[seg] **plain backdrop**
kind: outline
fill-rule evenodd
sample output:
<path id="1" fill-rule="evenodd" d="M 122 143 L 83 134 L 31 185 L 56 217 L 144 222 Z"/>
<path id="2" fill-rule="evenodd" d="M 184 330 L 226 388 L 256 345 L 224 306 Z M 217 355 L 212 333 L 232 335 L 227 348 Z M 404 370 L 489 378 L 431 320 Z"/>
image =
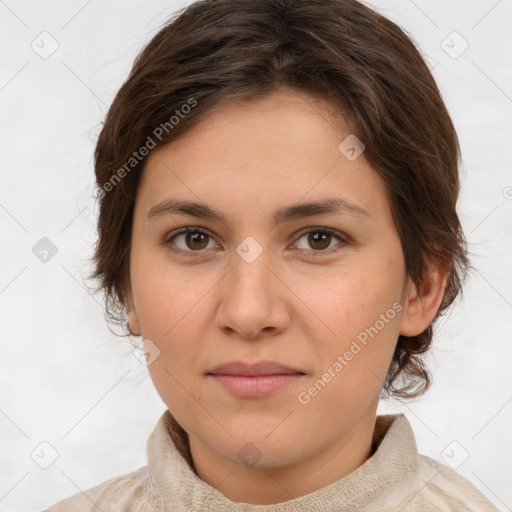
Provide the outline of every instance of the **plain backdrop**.
<path id="1" fill-rule="evenodd" d="M 1 247 L 0 299 L 1 359 L 0 413 L 1 443 L 0 511 L 23 512 L 41 510 L 59 500 L 146 464 L 145 443 L 165 407 L 154 389 L 146 369 L 125 340 L 117 338 L 107 329 L 99 297 L 90 295 L 84 285 L 95 239 L 92 153 L 101 122 L 115 94 L 127 75 L 136 54 L 171 14 L 188 2 L 129 0 L 74 0 L 70 1 L 2 0 L 0 4 L 0 73 L 2 187 L 0 197 Z M 511 270 L 512 196 L 512 53 L 512 0 L 420 0 L 372 1 L 368 3 L 401 25 L 415 39 L 432 68 L 460 136 L 463 156 L 462 187 L 459 209 L 475 270 L 466 285 L 464 298 L 440 324 L 429 360 L 434 376 L 433 388 L 422 398 L 408 403 L 382 402 L 379 412 L 403 412 L 411 422 L 420 452 L 456 468 L 502 510 L 512 510 L 512 384 L 512 274 Z"/>

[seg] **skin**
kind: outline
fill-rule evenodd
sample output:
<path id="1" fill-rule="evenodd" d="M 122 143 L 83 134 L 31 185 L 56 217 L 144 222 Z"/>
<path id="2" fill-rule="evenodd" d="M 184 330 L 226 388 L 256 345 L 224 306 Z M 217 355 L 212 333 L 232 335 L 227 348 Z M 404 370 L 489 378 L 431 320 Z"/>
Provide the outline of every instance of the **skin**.
<path id="1" fill-rule="evenodd" d="M 219 107 L 178 139 L 150 152 L 137 193 L 132 235 L 130 281 L 127 291 L 129 326 L 133 334 L 142 336 L 150 353 L 155 344 L 161 352 L 148 368 L 160 397 L 189 436 L 194 468 L 201 478 L 236 503 L 269 504 L 290 500 L 321 488 L 352 472 L 369 458 L 378 400 L 399 334 L 411 336 L 421 333 L 431 322 L 439 306 L 447 277 L 432 269 L 419 289 L 412 285 L 406 273 L 399 237 L 391 216 L 384 183 L 362 154 L 354 162 L 346 158 L 337 147 L 352 131 L 342 115 L 325 101 L 290 91 L 279 91 L 267 96 Z M 256 361 L 273 360 L 301 370 L 305 375 L 284 389 L 263 398 L 234 397 L 205 374 L 215 366 L 233 360 Z M 396 303 L 403 307 L 306 405 L 299 402 L 298 395 L 312 386 L 350 347 L 353 340 Z M 367 216 L 343 212 L 304 217 L 275 225 L 271 216 L 279 208 L 334 196 L 350 201 L 367 211 Z M 169 198 L 204 202 L 224 213 L 228 222 L 174 214 L 163 214 L 147 218 L 152 207 Z M 250 264 L 235 250 L 250 235 L 264 251 Z M 344 238 L 328 237 L 326 242 L 310 241 L 303 230 L 312 227 L 337 229 Z M 261 456 L 254 466 L 245 465 L 237 453 L 250 441 Z M 184 227 L 199 227 L 209 236 L 201 243 L 173 233 Z"/>

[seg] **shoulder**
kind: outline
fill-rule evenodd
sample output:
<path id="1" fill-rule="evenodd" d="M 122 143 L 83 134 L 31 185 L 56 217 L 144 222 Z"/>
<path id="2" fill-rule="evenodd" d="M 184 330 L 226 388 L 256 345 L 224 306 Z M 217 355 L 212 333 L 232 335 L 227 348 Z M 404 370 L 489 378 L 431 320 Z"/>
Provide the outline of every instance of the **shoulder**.
<path id="1" fill-rule="evenodd" d="M 141 505 L 140 511 L 145 506 L 151 505 L 151 510 L 158 510 L 158 495 L 155 490 L 147 467 L 142 467 L 134 472 L 109 480 L 95 487 L 80 492 L 51 506 L 44 512 L 96 512 L 100 510 L 107 512 L 114 511 L 119 512 L 137 510 L 136 505 Z"/>
<path id="2" fill-rule="evenodd" d="M 469 480 L 468 480 L 449 467 L 423 455 L 418 454 L 418 466 L 416 476 L 417 493 L 410 502 L 411 510 L 424 511 L 428 510 L 458 512 L 500 512 Z"/>
<path id="3" fill-rule="evenodd" d="M 378 416 L 374 436 L 374 443 L 379 447 L 373 458 L 380 478 L 387 477 L 388 481 L 381 497 L 382 510 L 400 510 L 404 512 L 500 512 L 497 508 L 468 480 L 448 466 L 418 452 L 413 431 L 408 420 L 403 414 Z"/>

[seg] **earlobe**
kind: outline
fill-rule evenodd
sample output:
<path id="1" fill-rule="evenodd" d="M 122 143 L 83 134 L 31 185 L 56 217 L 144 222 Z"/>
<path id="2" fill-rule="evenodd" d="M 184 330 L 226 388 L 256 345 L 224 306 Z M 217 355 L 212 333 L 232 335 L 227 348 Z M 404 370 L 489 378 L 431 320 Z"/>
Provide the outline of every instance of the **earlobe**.
<path id="1" fill-rule="evenodd" d="M 142 334 L 139 321 L 138 320 L 134 311 L 129 309 L 128 314 L 128 323 L 127 321 L 128 328 L 131 334 L 135 336 L 139 336 Z"/>
<path id="2" fill-rule="evenodd" d="M 404 310 L 400 324 L 400 334 L 409 337 L 416 336 L 422 333 L 431 323 L 435 317 L 439 309 L 444 293 L 448 276 L 448 271 L 442 268 L 431 266 L 427 271 L 419 287 L 419 288 L 412 282 L 404 303 Z"/>
<path id="3" fill-rule="evenodd" d="M 127 302 L 126 310 L 128 319 L 127 326 L 131 334 L 135 336 L 140 336 L 142 333 L 140 325 L 135 309 L 133 301 L 133 297 L 130 290 L 126 295 L 126 304 Z"/>

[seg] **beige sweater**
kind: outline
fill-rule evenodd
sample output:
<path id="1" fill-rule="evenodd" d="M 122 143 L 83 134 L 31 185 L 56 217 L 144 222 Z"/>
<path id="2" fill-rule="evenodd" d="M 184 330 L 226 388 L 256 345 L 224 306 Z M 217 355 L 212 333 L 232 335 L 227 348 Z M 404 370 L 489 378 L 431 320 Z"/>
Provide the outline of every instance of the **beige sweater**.
<path id="1" fill-rule="evenodd" d="M 304 496 L 274 505 L 254 505 L 233 502 L 198 477 L 192 468 L 187 435 L 167 410 L 162 416 L 147 443 L 148 465 L 122 477 L 112 479 L 100 485 L 54 505 L 47 512 L 241 512 L 290 512 L 294 511 L 321 512 L 374 512 L 389 511 L 416 512 L 445 511 L 484 512 L 499 511 L 468 481 L 446 466 L 418 453 L 413 432 L 405 415 L 378 415 L 373 438 L 374 453 L 366 462 L 350 474 L 327 486 Z"/>

